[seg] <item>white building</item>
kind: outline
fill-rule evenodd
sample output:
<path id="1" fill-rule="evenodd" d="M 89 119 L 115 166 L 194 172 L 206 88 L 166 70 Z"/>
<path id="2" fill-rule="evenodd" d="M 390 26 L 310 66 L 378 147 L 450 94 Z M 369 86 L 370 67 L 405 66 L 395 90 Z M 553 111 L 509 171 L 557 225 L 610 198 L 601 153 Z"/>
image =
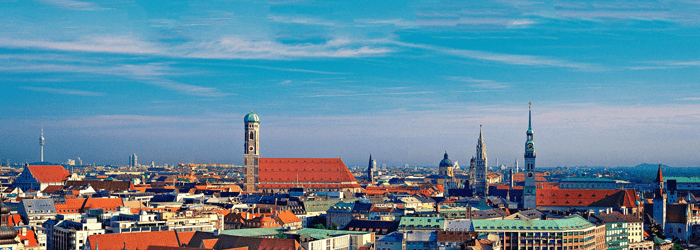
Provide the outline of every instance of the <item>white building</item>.
<path id="1" fill-rule="evenodd" d="M 102 229 L 102 224 L 95 218 L 85 218 L 78 222 L 69 220 L 63 220 L 54 226 L 52 228 L 51 238 L 49 244 L 51 249 L 56 250 L 81 250 L 87 241 L 87 237 L 91 235 L 104 234 L 106 230 Z"/>

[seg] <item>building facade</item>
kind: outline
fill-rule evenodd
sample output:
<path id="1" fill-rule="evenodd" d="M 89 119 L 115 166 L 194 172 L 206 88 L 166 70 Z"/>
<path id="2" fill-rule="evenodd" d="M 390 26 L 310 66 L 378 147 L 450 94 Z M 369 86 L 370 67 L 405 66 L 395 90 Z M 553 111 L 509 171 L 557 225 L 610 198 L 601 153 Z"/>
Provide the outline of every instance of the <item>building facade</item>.
<path id="1" fill-rule="evenodd" d="M 52 232 L 50 235 L 52 236 L 48 241 L 49 249 L 58 250 L 81 250 L 87 241 L 88 235 L 105 234 L 105 230 L 102 227 L 102 223 L 98 222 L 96 218 L 86 218 L 78 222 L 77 221 L 65 220 L 61 221 L 51 228 Z"/>
<path id="2" fill-rule="evenodd" d="M 507 220 L 472 220 L 473 231 L 480 233 L 495 233 L 500 237 L 501 245 L 504 250 L 532 249 L 549 250 L 570 249 L 592 250 L 596 249 L 596 226 L 580 216 L 574 215 L 562 219 L 550 220 L 531 220 L 527 219 Z"/>
<path id="3" fill-rule="evenodd" d="M 12 185 L 14 188 L 20 188 L 24 191 L 42 191 L 49 186 L 64 186 L 70 174 L 62 165 L 25 165 L 25 167 L 19 176 L 15 180 Z"/>

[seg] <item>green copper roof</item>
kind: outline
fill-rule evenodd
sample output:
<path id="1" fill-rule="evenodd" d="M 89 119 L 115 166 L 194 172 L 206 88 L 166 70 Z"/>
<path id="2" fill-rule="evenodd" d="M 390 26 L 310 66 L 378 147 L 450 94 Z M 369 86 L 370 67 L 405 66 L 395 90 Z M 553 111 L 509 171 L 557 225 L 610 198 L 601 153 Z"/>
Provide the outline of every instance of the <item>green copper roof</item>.
<path id="1" fill-rule="evenodd" d="M 400 228 L 435 228 L 444 229 L 444 219 L 441 217 L 401 217 L 399 225 Z"/>
<path id="2" fill-rule="evenodd" d="M 666 181 L 671 180 L 676 180 L 677 183 L 700 183 L 700 177 L 668 177 L 664 176 L 664 180 Z"/>
<path id="3" fill-rule="evenodd" d="M 244 117 L 244 122 L 251 122 L 260 123 L 259 117 L 251 110 L 251 112 Z"/>
<path id="4" fill-rule="evenodd" d="M 572 178 L 567 178 L 559 182 L 604 182 L 615 183 L 616 181 L 611 179 L 605 178 L 600 178 L 582 177 L 570 177 Z"/>
<path id="5" fill-rule="evenodd" d="M 574 215 L 562 219 L 550 220 L 476 220 L 472 220 L 473 227 L 475 232 L 486 231 L 559 231 L 580 230 L 594 227 L 594 225 L 587 220 L 578 215 Z"/>

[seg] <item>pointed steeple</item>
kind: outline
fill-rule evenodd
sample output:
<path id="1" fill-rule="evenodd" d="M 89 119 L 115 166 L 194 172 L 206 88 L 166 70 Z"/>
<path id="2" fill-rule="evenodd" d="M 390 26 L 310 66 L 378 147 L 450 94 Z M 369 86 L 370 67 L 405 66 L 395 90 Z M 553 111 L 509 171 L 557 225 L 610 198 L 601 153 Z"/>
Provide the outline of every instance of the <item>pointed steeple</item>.
<path id="1" fill-rule="evenodd" d="M 663 183 L 664 182 L 661 168 L 661 163 L 659 163 L 657 175 L 655 181 L 655 182 L 659 183 Z"/>
<path id="2" fill-rule="evenodd" d="M 448 159 L 448 155 L 446 151 L 445 150 L 444 159 Z"/>
<path id="3" fill-rule="evenodd" d="M 482 125 L 480 125 L 480 133 L 478 141 L 479 141 L 479 145 L 483 145 L 483 140 L 482 129 Z"/>
<path id="4" fill-rule="evenodd" d="M 530 135 L 534 135 L 533 134 L 531 123 L 531 104 L 533 103 L 529 102 L 529 111 L 528 128 L 527 135 L 532 136 Z"/>
<path id="5" fill-rule="evenodd" d="M 478 141 L 477 146 L 477 153 L 476 158 L 479 159 L 486 159 L 486 157 L 484 141 L 482 130 L 482 125 L 480 125 L 480 132 Z"/>

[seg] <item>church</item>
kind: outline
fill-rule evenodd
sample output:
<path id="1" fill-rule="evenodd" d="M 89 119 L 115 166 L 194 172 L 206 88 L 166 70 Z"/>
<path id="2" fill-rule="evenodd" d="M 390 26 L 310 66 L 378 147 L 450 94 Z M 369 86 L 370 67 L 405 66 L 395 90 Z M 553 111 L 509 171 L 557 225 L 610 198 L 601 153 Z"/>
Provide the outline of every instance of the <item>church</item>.
<path id="1" fill-rule="evenodd" d="M 252 111 L 244 117 L 245 132 L 244 137 L 244 179 L 243 190 L 249 193 L 285 193 L 291 188 L 305 188 L 309 191 L 325 191 L 338 192 L 347 191 L 355 193 L 361 191 L 359 184 L 341 158 L 259 158 L 259 135 L 260 121 L 259 116 Z"/>

